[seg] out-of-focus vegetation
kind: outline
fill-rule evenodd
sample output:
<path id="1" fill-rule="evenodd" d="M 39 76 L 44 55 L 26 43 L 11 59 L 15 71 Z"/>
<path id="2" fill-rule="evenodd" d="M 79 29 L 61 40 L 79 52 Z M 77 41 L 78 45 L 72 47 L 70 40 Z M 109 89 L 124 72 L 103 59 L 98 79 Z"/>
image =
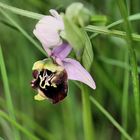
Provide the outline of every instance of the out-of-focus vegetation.
<path id="1" fill-rule="evenodd" d="M 35 61 L 45 58 L 43 54 L 38 51 L 33 44 L 18 31 L 0 12 L 0 45 L 1 43 L 7 73 L 10 91 L 17 120 L 17 122 L 32 134 L 42 140 L 84 140 L 84 134 L 82 118 L 82 107 L 81 90 L 74 81 L 69 81 L 69 92 L 67 98 L 59 104 L 54 105 L 47 101 L 38 102 L 34 100 L 34 96 L 37 92 L 30 88 L 30 82 L 32 79 L 32 66 Z M 125 64 L 128 61 L 127 56 L 127 44 L 124 39 L 106 35 L 99 35 L 91 39 L 94 53 L 94 59 L 91 72 L 96 82 L 97 89 L 95 91 L 88 89 L 91 96 L 93 96 L 114 118 L 121 126 L 126 121 L 127 127 L 127 132 L 133 137 L 135 134 L 136 127 L 135 112 L 135 104 L 132 86 L 132 79 L 128 70 Z M 74 0 L 27 0 L 29 1 L 21 0 L 1 0 L 1 2 L 23 9 L 46 15 L 50 9 L 54 8 L 60 12 L 64 12 L 67 6 L 76 1 Z M 122 135 L 106 117 L 102 113 L 95 105 L 91 103 L 95 140 L 117 140 L 121 139 Z M 107 25 L 122 18 L 116 1 L 114 0 L 84 0 L 80 1 L 94 13 L 92 14 L 106 15 L 108 19 Z M 38 20 L 36 20 L 14 14 L 11 12 L 7 12 L 25 31 L 37 41 L 32 32 Z M 14 140 L 13 131 L 13 123 L 0 116 L 0 136 L 5 140 Z M 7 105 L 2 78 L 0 74 L 0 109 L 7 113 Z M 130 15 L 140 12 L 140 0 L 134 0 L 132 1 L 128 0 L 126 4 Z M 140 42 L 133 42 L 134 49 L 135 47 L 138 64 L 140 64 Z M 139 20 L 132 22 L 132 26 L 133 32 L 140 33 Z M 19 137 L 23 140 L 30 140 L 32 139 L 19 130 Z M 127 98 L 128 95 L 128 106 L 125 108 L 122 107 L 123 100 Z M 123 30 L 122 24 L 113 27 L 113 29 Z M 122 120 L 125 111 L 127 111 L 127 120 Z M 125 97 L 124 93 L 129 93 Z"/>

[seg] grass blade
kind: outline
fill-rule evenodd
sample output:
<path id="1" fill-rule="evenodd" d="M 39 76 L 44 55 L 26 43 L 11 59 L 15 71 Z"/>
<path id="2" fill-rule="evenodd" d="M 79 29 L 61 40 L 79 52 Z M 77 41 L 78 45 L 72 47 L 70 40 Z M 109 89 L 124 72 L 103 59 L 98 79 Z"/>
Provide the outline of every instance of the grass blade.
<path id="1" fill-rule="evenodd" d="M 127 131 L 127 126 L 128 116 L 128 112 L 127 114 L 128 110 L 128 95 L 129 81 L 129 71 L 126 69 L 125 68 L 124 75 L 124 81 L 123 90 L 122 105 L 122 124 L 123 128 Z M 125 56 L 125 63 L 129 65 L 129 57 L 128 52 L 126 49 Z M 123 135 L 122 136 L 122 140 L 124 140 L 125 139 Z"/>
<path id="2" fill-rule="evenodd" d="M 111 28 L 120 24 L 124 22 L 124 20 L 122 19 L 119 20 L 114 22 L 106 26 L 107 29 Z M 140 20 L 140 14 L 138 13 L 133 15 L 132 15 L 127 18 L 131 21 L 133 21 Z M 97 36 L 98 34 L 99 36 L 99 33 L 95 33 L 90 36 L 91 39 Z"/>
<path id="3" fill-rule="evenodd" d="M 111 123 L 116 127 L 127 140 L 134 140 L 130 137 L 132 136 L 129 136 L 129 133 L 128 135 L 126 131 L 125 133 L 125 131 L 113 117 L 97 102 L 99 101 L 97 101 L 91 96 L 90 95 L 90 99 L 93 104 L 101 111 L 99 112 L 102 112 Z"/>
<path id="4" fill-rule="evenodd" d="M 7 107 L 7 109 L 11 118 L 16 121 L 15 113 L 14 110 L 14 106 L 13 105 L 11 96 L 10 91 L 8 80 L 8 78 L 7 74 L 4 60 L 1 45 L 0 47 L 0 68 L 2 76 L 4 88 L 6 101 Z M 15 139 L 15 140 L 19 140 L 20 138 L 19 132 L 13 127 L 13 132 Z"/>
<path id="5" fill-rule="evenodd" d="M 123 62 L 119 60 L 117 60 L 103 56 L 102 56 L 98 58 L 100 59 L 98 60 L 100 60 L 105 63 L 111 65 L 119 67 L 127 70 L 131 71 L 131 66 L 126 63 Z M 140 67 L 138 67 L 138 73 L 140 73 Z"/>
<path id="6" fill-rule="evenodd" d="M 110 30 L 106 27 L 97 26 L 89 25 L 85 28 L 86 31 L 93 32 L 100 34 L 104 34 L 118 37 L 122 38 L 126 38 L 127 37 L 126 32 L 117 30 L 112 30 L 114 29 Z M 133 33 L 132 35 L 132 39 L 135 41 L 140 41 L 140 35 L 136 34 Z M 91 36 L 90 38 L 92 38 Z"/>
<path id="7" fill-rule="evenodd" d="M 37 44 L 35 40 L 34 42 L 34 39 L 23 29 L 16 23 L 17 22 L 13 20 L 6 12 L 1 9 L 0 8 L 0 12 L 13 24 L 25 37 L 37 48 L 40 52 L 46 56 L 48 54 L 46 53 L 45 52 L 40 46 L 39 44 L 38 46 L 38 42 Z"/>
<path id="8" fill-rule="evenodd" d="M 14 120 L 9 117 L 5 112 L 1 111 L 0 112 L 0 116 L 8 121 L 18 129 L 24 133 L 26 135 L 32 140 L 40 140 L 40 139 L 32 134 L 27 130 L 19 124 Z"/>
<path id="9" fill-rule="evenodd" d="M 118 0 L 118 6 L 120 10 L 120 12 L 124 20 L 124 28 L 126 31 L 126 40 L 128 45 L 128 49 L 130 54 L 129 55 L 130 62 L 132 70 L 131 72 L 132 76 L 133 89 L 135 104 L 135 108 L 136 124 L 137 124 L 136 127 L 137 127 L 136 130 L 137 134 L 136 135 L 137 139 L 140 139 L 140 108 L 139 110 L 140 103 L 139 86 L 138 71 L 137 67 L 137 63 L 135 51 L 133 45 L 131 33 L 131 28 L 130 23 L 127 18 L 128 18 L 127 9 L 125 5 L 124 1 L 120 0 Z"/>
<path id="10" fill-rule="evenodd" d="M 16 14 L 28 17 L 28 18 L 37 19 L 37 20 L 41 19 L 44 15 L 40 14 L 25 10 L 10 6 L 1 2 L 0 3 L 0 7 L 10 11 Z"/>

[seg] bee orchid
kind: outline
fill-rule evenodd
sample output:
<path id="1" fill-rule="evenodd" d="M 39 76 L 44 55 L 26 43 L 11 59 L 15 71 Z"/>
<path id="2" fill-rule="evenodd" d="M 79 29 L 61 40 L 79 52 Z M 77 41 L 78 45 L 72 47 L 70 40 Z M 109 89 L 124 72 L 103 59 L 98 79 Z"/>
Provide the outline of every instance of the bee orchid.
<path id="1" fill-rule="evenodd" d="M 33 81 L 31 82 L 31 86 L 36 89 L 38 93 L 35 97 L 36 100 L 40 100 L 49 99 L 53 102 L 51 103 L 57 103 L 62 100 L 67 96 L 68 88 L 68 80 L 74 80 L 79 81 L 87 85 L 93 89 L 97 88 L 96 87 L 95 83 L 92 77 L 80 63 L 74 59 L 70 58 L 68 58 L 69 53 L 72 51 L 72 47 L 65 41 L 65 42 L 61 39 L 59 34 L 64 28 L 63 21 L 59 14 L 54 10 L 51 10 L 51 12 L 54 17 L 48 16 L 46 16 L 37 23 L 36 28 L 34 31 L 35 36 L 39 39 L 47 53 L 49 57 L 49 58 L 35 62 L 33 66 Z"/>

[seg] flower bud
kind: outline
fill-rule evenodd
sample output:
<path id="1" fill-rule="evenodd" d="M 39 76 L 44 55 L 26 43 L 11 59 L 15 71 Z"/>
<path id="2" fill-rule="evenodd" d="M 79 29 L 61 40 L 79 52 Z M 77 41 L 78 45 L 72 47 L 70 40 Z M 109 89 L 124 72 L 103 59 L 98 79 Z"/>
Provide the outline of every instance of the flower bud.
<path id="1" fill-rule="evenodd" d="M 33 66 L 33 70 L 32 75 L 33 73 L 33 78 L 34 78 L 31 83 L 31 86 L 38 91 L 38 93 L 35 97 L 36 101 L 37 100 L 51 99 L 52 103 L 56 103 L 64 99 L 67 95 L 68 88 L 67 79 L 67 73 L 65 69 L 61 66 L 57 64 L 51 59 L 46 59 L 42 60 L 35 62 Z"/>
<path id="2" fill-rule="evenodd" d="M 86 8 L 84 6 L 82 3 L 77 2 L 72 4 L 66 9 L 66 14 L 68 18 L 74 22 L 76 24 L 82 27 L 88 24 L 90 20 L 91 16 L 91 15 L 90 11 Z"/>

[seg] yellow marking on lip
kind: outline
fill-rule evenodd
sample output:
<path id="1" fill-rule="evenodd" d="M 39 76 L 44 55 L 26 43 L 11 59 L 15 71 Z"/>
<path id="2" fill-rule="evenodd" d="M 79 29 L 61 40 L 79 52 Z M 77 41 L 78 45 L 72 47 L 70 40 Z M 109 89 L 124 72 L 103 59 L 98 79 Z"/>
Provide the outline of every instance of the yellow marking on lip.
<path id="1" fill-rule="evenodd" d="M 52 83 L 51 86 L 54 86 L 52 87 L 57 88 L 57 85 L 54 83 Z"/>
<path id="2" fill-rule="evenodd" d="M 44 94 L 39 88 L 38 90 L 38 94 L 34 96 L 34 99 L 40 101 L 47 99 L 47 98 Z"/>

